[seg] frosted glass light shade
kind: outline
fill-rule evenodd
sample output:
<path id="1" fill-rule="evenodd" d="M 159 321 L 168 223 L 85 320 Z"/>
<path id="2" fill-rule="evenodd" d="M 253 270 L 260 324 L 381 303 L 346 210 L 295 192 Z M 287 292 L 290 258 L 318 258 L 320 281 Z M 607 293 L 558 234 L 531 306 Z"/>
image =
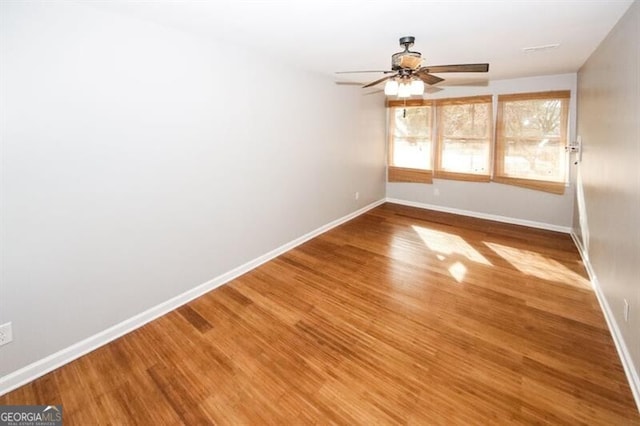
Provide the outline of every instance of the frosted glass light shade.
<path id="1" fill-rule="evenodd" d="M 401 98 L 407 98 L 411 96 L 411 85 L 407 83 L 402 83 L 399 85 L 398 92 L 398 97 Z"/>
<path id="2" fill-rule="evenodd" d="M 398 94 L 398 82 L 395 80 L 388 80 L 385 85 L 384 90 L 385 95 L 390 96 L 394 96 Z"/>
<path id="3" fill-rule="evenodd" d="M 421 95 L 424 93 L 425 85 L 423 81 L 421 80 L 416 79 L 411 82 L 410 89 L 411 95 Z"/>

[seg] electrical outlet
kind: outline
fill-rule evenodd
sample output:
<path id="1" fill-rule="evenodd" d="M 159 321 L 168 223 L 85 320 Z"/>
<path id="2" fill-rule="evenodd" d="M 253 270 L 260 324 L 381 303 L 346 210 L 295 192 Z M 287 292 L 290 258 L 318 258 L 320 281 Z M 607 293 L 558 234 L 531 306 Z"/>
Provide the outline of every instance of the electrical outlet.
<path id="1" fill-rule="evenodd" d="M 624 318 L 625 322 L 628 322 L 629 314 L 629 304 L 627 300 L 628 299 L 624 299 Z"/>
<path id="2" fill-rule="evenodd" d="M 434 196 L 438 196 L 440 195 L 440 191 L 439 188 L 434 188 L 433 191 Z"/>
<path id="3" fill-rule="evenodd" d="M 0 346 L 11 342 L 13 338 L 12 333 L 12 324 L 13 323 L 9 322 L 2 325 L 0 325 Z"/>
<path id="4" fill-rule="evenodd" d="M 355 192 L 354 196 L 355 200 L 359 200 L 359 192 Z"/>

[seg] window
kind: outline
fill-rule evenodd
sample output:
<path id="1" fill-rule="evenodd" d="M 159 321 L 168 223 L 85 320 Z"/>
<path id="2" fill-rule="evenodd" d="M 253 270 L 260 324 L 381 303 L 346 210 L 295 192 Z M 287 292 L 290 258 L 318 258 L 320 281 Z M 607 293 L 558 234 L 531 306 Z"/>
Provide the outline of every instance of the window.
<path id="1" fill-rule="evenodd" d="M 435 160 L 435 177 L 462 180 L 485 181 L 490 181 L 491 160 L 492 121 L 492 96 L 480 96 L 468 98 L 444 99 L 436 101 L 437 131 L 437 136 Z"/>
<path id="2" fill-rule="evenodd" d="M 494 181 L 562 194 L 565 186 L 567 162 L 564 146 L 566 145 L 568 114 L 570 91 L 558 91 L 554 92 L 508 95 L 498 96 L 498 106 L 496 144 L 496 163 Z"/>
<path id="3" fill-rule="evenodd" d="M 393 182 L 413 182 L 432 183 L 431 153 L 432 149 L 433 108 L 430 101 L 413 100 L 405 101 L 389 101 L 389 160 L 388 181 Z"/>
<path id="4" fill-rule="evenodd" d="M 495 146 L 493 142 L 493 99 L 492 95 L 435 100 L 413 99 L 388 101 L 389 113 L 389 157 L 388 182 L 412 182 L 431 183 L 433 178 L 505 183 L 560 194 L 564 193 L 568 166 L 566 149 L 570 91 L 549 92 L 505 95 L 499 95 L 495 131 Z"/>

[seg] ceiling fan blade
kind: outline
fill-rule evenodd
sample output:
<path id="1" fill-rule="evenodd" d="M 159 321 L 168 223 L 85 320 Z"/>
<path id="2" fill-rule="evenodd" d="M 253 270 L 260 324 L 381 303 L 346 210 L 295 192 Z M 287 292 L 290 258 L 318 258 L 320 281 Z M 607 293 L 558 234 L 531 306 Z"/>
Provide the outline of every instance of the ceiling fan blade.
<path id="1" fill-rule="evenodd" d="M 488 72 L 489 68 L 489 63 L 483 63 L 481 64 L 463 64 L 449 65 L 427 66 L 420 69 L 420 71 L 424 70 L 428 73 L 435 73 L 458 72 Z"/>
<path id="2" fill-rule="evenodd" d="M 443 88 L 435 86 L 429 86 L 431 87 L 426 87 L 424 93 L 431 94 L 437 93 L 438 92 L 444 90 Z"/>
<path id="3" fill-rule="evenodd" d="M 436 84 L 442 81 L 444 81 L 444 79 L 428 73 L 424 71 L 423 72 L 424 68 L 422 68 L 422 69 L 415 73 L 413 74 L 418 77 L 427 84 L 431 85 Z"/>
<path id="4" fill-rule="evenodd" d="M 363 73 L 392 73 L 395 71 L 385 70 L 366 70 L 364 71 L 345 71 L 335 72 L 335 74 L 344 74 Z"/>
<path id="5" fill-rule="evenodd" d="M 489 80 L 485 79 L 447 79 L 447 82 L 442 84 L 441 86 L 458 86 L 479 87 L 487 87 L 489 84 Z"/>
<path id="6" fill-rule="evenodd" d="M 378 89 L 367 91 L 369 92 L 363 92 L 363 95 L 366 96 L 375 95 L 379 93 L 384 93 L 384 89 L 382 88 L 378 88 Z"/>
<path id="7" fill-rule="evenodd" d="M 398 75 L 397 73 L 389 76 L 386 76 L 382 78 L 372 82 L 366 85 L 362 86 L 364 88 L 371 87 L 376 85 L 384 81 L 388 80 L 397 76 Z"/>

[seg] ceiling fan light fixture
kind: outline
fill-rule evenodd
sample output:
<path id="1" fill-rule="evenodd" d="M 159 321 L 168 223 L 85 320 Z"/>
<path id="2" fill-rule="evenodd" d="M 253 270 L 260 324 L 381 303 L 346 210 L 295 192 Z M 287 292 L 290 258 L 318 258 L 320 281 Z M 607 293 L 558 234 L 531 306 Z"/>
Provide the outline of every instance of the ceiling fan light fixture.
<path id="1" fill-rule="evenodd" d="M 395 80 L 388 80 L 385 85 L 384 90 L 385 95 L 390 96 L 395 96 L 398 94 L 399 86 L 398 82 Z"/>
<path id="2" fill-rule="evenodd" d="M 410 88 L 410 94 L 413 95 L 423 95 L 425 87 L 425 85 L 423 81 L 418 79 L 415 79 L 411 81 Z"/>
<path id="3" fill-rule="evenodd" d="M 411 96 L 411 85 L 412 84 L 403 82 L 399 85 L 397 97 L 402 98 L 407 98 Z"/>

